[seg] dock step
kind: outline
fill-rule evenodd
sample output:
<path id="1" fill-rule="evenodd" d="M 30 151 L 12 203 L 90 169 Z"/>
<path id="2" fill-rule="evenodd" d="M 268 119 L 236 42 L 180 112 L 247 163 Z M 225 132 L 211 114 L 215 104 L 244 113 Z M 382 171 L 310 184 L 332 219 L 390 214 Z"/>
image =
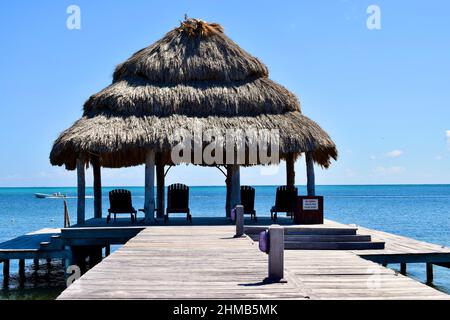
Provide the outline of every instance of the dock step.
<path id="1" fill-rule="evenodd" d="M 356 235 L 358 229 L 353 227 L 340 228 L 332 227 L 306 227 L 300 226 L 302 227 L 285 227 L 285 235 Z M 263 231 L 268 229 L 267 227 L 261 226 L 245 226 L 245 233 L 250 235 L 251 234 L 258 234 Z"/>
<path id="2" fill-rule="evenodd" d="M 383 242 L 330 242 L 305 242 L 289 241 L 285 241 L 285 249 L 288 250 L 341 250 L 363 250 L 384 249 L 385 243 Z"/>
<path id="3" fill-rule="evenodd" d="M 384 249 L 384 242 L 373 242 L 370 235 L 363 235 L 357 234 L 357 227 L 324 227 L 316 226 L 312 227 L 308 226 L 296 226 L 294 227 L 285 227 L 285 249 L 290 250 L 359 250 Z M 260 227 L 253 226 L 245 228 L 245 232 L 252 240 L 257 241 L 259 240 L 259 233 L 267 229 L 267 227 L 260 226 Z"/>
<path id="4" fill-rule="evenodd" d="M 63 240 L 60 235 L 53 235 L 50 237 L 50 241 L 44 241 L 40 243 L 40 250 L 47 251 L 60 250 L 64 249 L 64 244 Z"/>
<path id="5" fill-rule="evenodd" d="M 371 235 L 296 235 L 286 234 L 285 237 L 285 241 L 298 242 L 371 242 Z M 256 234 L 251 234 L 249 235 L 254 241 L 258 241 L 260 235 Z"/>

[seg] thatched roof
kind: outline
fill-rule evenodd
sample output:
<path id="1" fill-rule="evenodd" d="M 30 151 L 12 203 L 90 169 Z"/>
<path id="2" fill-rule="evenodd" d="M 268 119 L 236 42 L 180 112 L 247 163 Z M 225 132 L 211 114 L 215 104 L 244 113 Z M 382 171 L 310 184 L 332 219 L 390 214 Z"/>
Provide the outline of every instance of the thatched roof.
<path id="1" fill-rule="evenodd" d="M 54 144 L 50 156 L 52 165 L 65 165 L 67 169 L 74 169 L 78 155 L 96 154 L 101 156 L 102 167 L 117 167 L 138 165 L 144 163 L 145 148 L 153 148 L 166 154 L 166 162 L 171 162 L 167 155 L 177 142 L 172 139 L 177 129 L 195 130 L 199 128 L 216 130 L 220 132 L 230 129 L 278 129 L 280 133 L 280 154 L 283 158 L 288 152 L 298 154 L 308 151 L 314 151 L 314 160 L 325 168 L 329 166 L 331 158 L 337 159 L 337 150 L 332 140 L 315 122 L 302 115 L 297 97 L 285 88 L 269 79 L 267 67 L 256 58 L 246 52 L 224 34 L 221 25 L 208 24 L 200 20 L 190 18 L 152 45 L 137 52 L 115 70 L 112 84 L 89 98 L 85 104 L 83 116 L 60 135 Z"/>

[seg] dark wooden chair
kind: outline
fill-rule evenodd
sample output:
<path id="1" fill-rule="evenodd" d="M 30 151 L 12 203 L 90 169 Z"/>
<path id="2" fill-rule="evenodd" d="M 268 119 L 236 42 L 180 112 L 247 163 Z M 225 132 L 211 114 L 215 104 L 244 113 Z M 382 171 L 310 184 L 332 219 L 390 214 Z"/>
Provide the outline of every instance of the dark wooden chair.
<path id="1" fill-rule="evenodd" d="M 164 217 L 164 222 L 168 222 L 169 214 L 172 213 L 186 213 L 188 221 L 192 222 L 192 217 L 190 213 L 189 202 L 189 187 L 183 184 L 173 184 L 168 187 L 167 202 L 167 206 L 166 213 Z"/>
<path id="2" fill-rule="evenodd" d="M 111 214 L 114 214 L 114 221 L 116 221 L 116 214 L 131 214 L 131 222 L 136 222 L 137 218 L 137 212 L 132 205 L 131 192 L 127 190 L 123 189 L 116 189 L 109 192 L 110 207 L 108 210 L 107 223 L 109 223 L 111 218 Z"/>
<path id="3" fill-rule="evenodd" d="M 244 209 L 244 215 L 248 213 L 251 217 L 251 219 L 257 221 L 256 212 L 254 208 L 255 196 L 255 190 L 253 187 L 249 186 L 241 186 L 240 190 L 241 196 L 241 204 L 243 205 Z"/>
<path id="4" fill-rule="evenodd" d="M 293 218 L 296 205 L 296 200 L 298 193 L 298 189 L 295 187 L 281 186 L 277 188 L 276 195 L 275 205 L 271 209 L 271 217 L 274 222 L 277 218 L 277 212 L 286 212 L 289 217 Z"/>

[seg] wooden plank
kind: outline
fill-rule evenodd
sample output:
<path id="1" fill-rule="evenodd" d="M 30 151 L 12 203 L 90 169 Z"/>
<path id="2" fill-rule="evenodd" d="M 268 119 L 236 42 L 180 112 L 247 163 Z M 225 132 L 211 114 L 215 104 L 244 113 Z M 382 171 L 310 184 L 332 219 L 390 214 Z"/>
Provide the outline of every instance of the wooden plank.
<path id="1" fill-rule="evenodd" d="M 303 299 L 307 298 L 320 299 L 449 299 L 448 295 L 365 259 L 360 258 L 356 253 L 346 251 L 285 250 L 285 277 L 287 283 L 262 284 L 263 279 L 267 276 L 267 255 L 259 251 L 256 244 L 248 237 L 234 238 L 234 226 L 171 226 L 161 227 L 153 226 L 144 230 L 84 275 L 61 294 L 59 299 Z"/>

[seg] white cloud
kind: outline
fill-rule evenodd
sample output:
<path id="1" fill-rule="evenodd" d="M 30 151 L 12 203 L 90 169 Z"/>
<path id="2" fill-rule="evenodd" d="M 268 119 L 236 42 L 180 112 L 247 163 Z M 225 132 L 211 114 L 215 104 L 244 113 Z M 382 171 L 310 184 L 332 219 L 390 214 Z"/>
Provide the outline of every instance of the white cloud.
<path id="1" fill-rule="evenodd" d="M 443 159 L 444 158 L 440 155 L 438 155 L 434 158 L 439 161 Z"/>
<path id="2" fill-rule="evenodd" d="M 447 143 L 450 149 L 450 130 L 446 130 L 446 137 Z"/>
<path id="3" fill-rule="evenodd" d="M 372 155 L 370 156 L 370 160 L 376 160 L 376 156 Z"/>
<path id="4" fill-rule="evenodd" d="M 375 174 L 382 175 L 395 175 L 404 173 L 406 170 L 406 168 L 402 166 L 395 166 L 389 167 L 379 166 L 374 169 Z"/>
<path id="5" fill-rule="evenodd" d="M 386 157 L 393 158 L 397 158 L 401 156 L 404 152 L 401 150 L 394 150 L 392 151 L 391 151 L 385 154 Z"/>

